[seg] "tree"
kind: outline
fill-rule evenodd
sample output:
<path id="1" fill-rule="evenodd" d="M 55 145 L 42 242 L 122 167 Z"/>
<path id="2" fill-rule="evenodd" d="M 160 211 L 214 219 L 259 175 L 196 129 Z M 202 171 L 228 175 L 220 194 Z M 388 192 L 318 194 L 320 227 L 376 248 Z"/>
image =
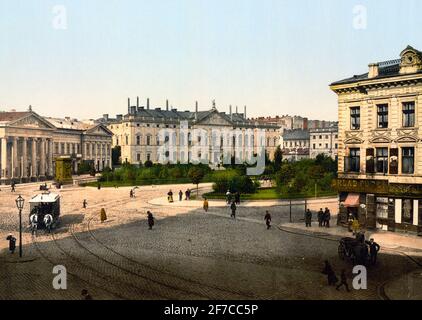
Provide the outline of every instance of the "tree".
<path id="1" fill-rule="evenodd" d="M 281 169 L 283 158 L 282 151 L 280 146 L 277 146 L 277 147 L 274 154 L 274 168 L 277 172 L 278 171 Z"/>
<path id="2" fill-rule="evenodd" d="M 116 147 L 112 148 L 112 163 L 114 165 L 112 166 L 121 164 L 121 147 L 119 146 L 114 146 Z"/>
<path id="3" fill-rule="evenodd" d="M 192 183 L 197 185 L 197 197 L 198 199 L 199 189 L 199 184 L 203 179 L 205 175 L 205 173 L 202 169 L 202 168 L 196 166 L 189 169 L 188 174 L 189 179 L 193 182 Z"/>

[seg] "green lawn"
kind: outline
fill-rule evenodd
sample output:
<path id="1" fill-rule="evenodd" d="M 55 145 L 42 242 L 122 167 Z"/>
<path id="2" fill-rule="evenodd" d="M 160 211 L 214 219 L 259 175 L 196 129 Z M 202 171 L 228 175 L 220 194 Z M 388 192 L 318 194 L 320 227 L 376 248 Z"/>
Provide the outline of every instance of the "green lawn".
<path id="1" fill-rule="evenodd" d="M 160 180 L 162 179 L 143 180 L 133 181 L 108 181 L 110 182 L 104 181 L 100 182 L 101 186 L 101 187 L 108 188 L 117 186 L 118 187 L 142 186 L 149 185 L 155 185 L 178 184 L 182 184 L 191 183 L 191 180 L 186 178 L 187 179 Z M 89 183 L 83 184 L 83 186 L 93 187 L 97 187 L 98 186 L 98 182 L 91 182 Z"/>
<path id="2" fill-rule="evenodd" d="M 286 195 L 288 194 L 279 194 L 275 188 L 269 188 L 265 189 L 258 189 L 257 193 L 251 194 L 241 194 L 241 200 L 268 200 L 289 199 L 297 199 L 314 198 L 316 194 L 305 193 Z M 202 195 L 210 199 L 226 199 L 225 194 L 219 194 L 212 192 Z M 338 193 L 331 191 L 326 192 L 320 192 L 316 195 L 319 197 L 335 196 Z"/>

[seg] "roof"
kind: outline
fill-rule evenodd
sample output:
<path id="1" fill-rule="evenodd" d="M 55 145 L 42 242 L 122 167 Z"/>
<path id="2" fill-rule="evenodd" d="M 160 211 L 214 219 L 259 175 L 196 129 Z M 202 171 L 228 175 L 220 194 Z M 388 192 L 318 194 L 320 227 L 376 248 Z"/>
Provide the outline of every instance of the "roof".
<path id="1" fill-rule="evenodd" d="M 31 114 L 31 112 L 0 112 L 0 122 L 10 122 L 18 120 L 27 116 Z"/>
<path id="2" fill-rule="evenodd" d="M 66 118 L 59 118 L 43 117 L 57 128 L 61 129 L 65 129 L 78 130 L 84 131 L 89 129 L 97 125 L 97 124 L 91 122 L 81 121 L 76 119 Z"/>
<path id="3" fill-rule="evenodd" d="M 52 193 L 42 193 L 44 194 L 39 194 L 33 197 L 29 202 L 30 203 L 52 203 L 57 201 L 60 197 L 58 194 Z"/>
<path id="4" fill-rule="evenodd" d="M 293 140 L 309 140 L 310 136 L 310 134 L 308 130 L 299 129 L 295 129 L 293 130 L 285 130 L 283 134 L 283 139 L 284 141 Z"/>
<path id="5" fill-rule="evenodd" d="M 379 79 L 397 76 L 401 75 L 400 70 L 402 59 L 389 60 L 376 63 L 378 66 L 378 76 L 370 79 Z M 346 84 L 350 84 L 356 82 L 367 80 L 369 80 L 369 72 L 357 75 L 338 81 L 332 83 L 331 86 L 338 85 Z M 406 52 L 411 51 L 417 55 L 422 58 L 422 51 L 417 50 L 410 46 L 408 46 L 400 53 L 401 58 Z M 422 71 L 419 71 L 414 74 L 422 73 Z"/>

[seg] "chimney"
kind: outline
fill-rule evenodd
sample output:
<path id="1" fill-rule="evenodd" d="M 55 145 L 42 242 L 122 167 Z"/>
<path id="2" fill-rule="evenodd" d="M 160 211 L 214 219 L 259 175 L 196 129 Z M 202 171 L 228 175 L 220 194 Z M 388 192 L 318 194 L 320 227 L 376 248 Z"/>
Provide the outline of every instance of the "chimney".
<path id="1" fill-rule="evenodd" d="M 238 114 L 238 106 L 236 106 L 236 114 Z"/>
<path id="2" fill-rule="evenodd" d="M 137 109 L 139 109 L 139 95 L 137 98 Z"/>
<path id="3" fill-rule="evenodd" d="M 199 120 L 198 119 L 198 101 L 196 101 L 195 104 L 195 121 Z"/>
<path id="4" fill-rule="evenodd" d="M 232 114 L 232 105 L 230 105 L 229 108 L 229 112 L 231 120 L 233 119 Z"/>
<path id="5" fill-rule="evenodd" d="M 378 77 L 379 73 L 379 64 L 377 63 L 371 63 L 373 64 L 369 64 L 369 71 L 368 78 L 373 78 Z"/>
<path id="6" fill-rule="evenodd" d="M 109 115 L 107 114 L 103 114 L 103 120 L 105 120 L 107 122 L 109 118 Z"/>
<path id="7" fill-rule="evenodd" d="M 128 113 L 130 113 L 130 98 L 128 98 Z"/>
<path id="8" fill-rule="evenodd" d="M 147 98 L 147 108 L 149 111 L 150 107 L 150 100 L 151 99 Z"/>
<path id="9" fill-rule="evenodd" d="M 244 106 L 244 119 L 247 119 L 246 114 L 246 106 Z"/>
<path id="10" fill-rule="evenodd" d="M 166 110 L 169 111 L 169 101 L 167 98 L 166 103 Z"/>

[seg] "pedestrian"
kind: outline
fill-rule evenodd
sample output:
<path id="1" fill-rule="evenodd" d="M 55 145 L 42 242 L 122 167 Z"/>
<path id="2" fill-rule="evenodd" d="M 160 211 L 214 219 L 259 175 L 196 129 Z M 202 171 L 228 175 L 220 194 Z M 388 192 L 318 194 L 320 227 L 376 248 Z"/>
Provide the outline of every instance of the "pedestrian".
<path id="1" fill-rule="evenodd" d="M 353 219 L 351 226 L 352 231 L 354 236 L 358 235 L 360 227 L 360 225 L 358 219 Z"/>
<path id="2" fill-rule="evenodd" d="M 149 211 L 147 211 L 148 218 L 148 222 L 149 230 L 152 230 L 152 228 L 154 225 L 154 219 L 155 221 L 153 214 Z"/>
<path id="3" fill-rule="evenodd" d="M 11 234 L 9 234 L 6 239 L 7 240 L 9 241 L 9 250 L 11 254 L 14 254 L 16 247 L 16 238 Z"/>
<path id="4" fill-rule="evenodd" d="M 230 207 L 231 209 L 231 217 L 235 219 L 236 217 L 236 213 L 237 207 L 234 201 L 233 201 Z"/>
<path id="5" fill-rule="evenodd" d="M 101 190 L 101 185 L 102 184 L 98 183 L 97 188 L 99 190 Z"/>
<path id="6" fill-rule="evenodd" d="M 325 264 L 324 268 L 322 272 L 323 274 L 327 275 L 327 279 L 329 287 L 330 286 L 335 285 L 338 281 L 338 279 L 333 269 L 328 261 L 329 260 L 325 260 Z"/>
<path id="7" fill-rule="evenodd" d="M 380 249 L 380 245 L 375 242 L 373 238 L 371 238 L 369 242 L 367 242 L 369 246 L 370 260 L 370 261 L 372 265 L 375 265 L 377 261 L 377 255 Z"/>
<path id="8" fill-rule="evenodd" d="M 168 199 L 169 203 L 173 203 L 173 193 L 171 189 L 168 193 Z"/>
<path id="9" fill-rule="evenodd" d="M 183 193 L 181 189 L 179 192 L 179 201 L 182 201 L 183 199 Z"/>
<path id="10" fill-rule="evenodd" d="M 324 213 L 322 208 L 321 207 L 318 213 L 318 221 L 319 227 L 322 227 L 323 225 L 324 217 Z"/>
<path id="11" fill-rule="evenodd" d="M 340 283 L 337 285 L 336 290 L 338 290 L 344 285 L 346 289 L 347 292 L 350 292 L 349 285 L 348 287 L 346 272 L 344 268 L 341 272 Z"/>
<path id="12" fill-rule="evenodd" d="M 87 201 L 85 198 L 83 201 L 83 209 L 86 209 L 87 207 Z"/>
<path id="13" fill-rule="evenodd" d="M 15 192 L 15 182 L 12 182 L 11 185 L 11 192 Z"/>
<path id="14" fill-rule="evenodd" d="M 208 198 L 204 198 L 203 207 L 204 211 L 207 212 L 208 212 L 209 207 L 209 203 L 207 199 Z"/>
<path id="15" fill-rule="evenodd" d="M 311 227 L 312 225 L 312 211 L 311 213 L 310 209 L 307 209 L 305 213 L 305 223 L 306 227 Z"/>
<path id="16" fill-rule="evenodd" d="M 107 220 L 107 217 L 106 212 L 104 208 L 102 208 L 100 212 L 100 217 L 101 223 L 102 223 Z"/>
<path id="17" fill-rule="evenodd" d="M 130 198 L 133 198 L 133 190 L 131 188 L 130 193 Z"/>
<path id="18" fill-rule="evenodd" d="M 240 194 L 238 190 L 235 195 L 235 200 L 236 204 L 240 204 Z"/>
<path id="19" fill-rule="evenodd" d="M 232 197 L 231 194 L 230 190 L 227 190 L 226 194 L 226 198 L 227 204 L 230 204 L 231 202 Z"/>
<path id="20" fill-rule="evenodd" d="M 270 214 L 269 211 L 266 211 L 266 216 L 265 214 L 264 220 L 266 221 L 267 229 L 268 231 L 271 227 L 271 221 L 272 219 Z"/>
<path id="21" fill-rule="evenodd" d="M 81 292 L 81 293 L 83 300 L 93 300 L 92 296 L 88 293 L 88 290 L 84 289 Z"/>
<path id="22" fill-rule="evenodd" d="M 330 225 L 331 215 L 330 211 L 326 206 L 324 214 L 324 219 L 325 227 L 330 228 Z"/>

